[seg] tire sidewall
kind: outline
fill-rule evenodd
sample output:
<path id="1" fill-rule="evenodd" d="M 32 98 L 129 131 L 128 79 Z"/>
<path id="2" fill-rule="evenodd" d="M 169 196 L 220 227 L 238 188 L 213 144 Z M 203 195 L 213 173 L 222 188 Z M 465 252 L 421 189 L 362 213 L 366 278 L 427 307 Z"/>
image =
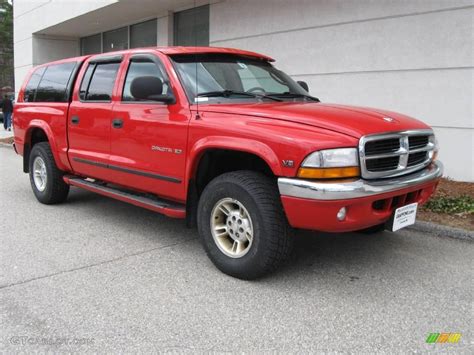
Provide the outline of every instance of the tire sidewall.
<path id="1" fill-rule="evenodd" d="M 50 200 L 52 192 L 53 184 L 53 170 L 52 163 L 49 158 L 47 154 L 44 150 L 40 145 L 35 145 L 32 150 L 30 154 L 29 164 L 30 180 L 31 186 L 34 193 L 38 200 L 44 203 Z M 35 160 L 38 156 L 42 158 L 45 164 L 47 177 L 47 182 L 44 191 L 38 190 L 34 181 L 34 173 L 33 166 Z"/>
<path id="2" fill-rule="evenodd" d="M 265 248 L 265 242 L 268 237 L 264 228 L 265 224 L 259 210 L 257 202 L 254 199 L 244 188 L 234 183 L 226 181 L 218 181 L 220 182 L 210 184 L 205 190 L 200 198 L 198 212 L 198 229 L 205 249 L 207 253 L 216 266 L 224 272 L 231 275 L 251 274 L 260 269 L 261 263 L 265 260 L 267 252 Z M 213 209 L 217 202 L 224 198 L 231 198 L 237 200 L 245 206 L 252 220 L 253 232 L 253 237 L 252 244 L 249 251 L 243 256 L 239 258 L 233 258 L 226 255 L 219 249 L 212 235 L 211 228 L 211 214 Z"/>

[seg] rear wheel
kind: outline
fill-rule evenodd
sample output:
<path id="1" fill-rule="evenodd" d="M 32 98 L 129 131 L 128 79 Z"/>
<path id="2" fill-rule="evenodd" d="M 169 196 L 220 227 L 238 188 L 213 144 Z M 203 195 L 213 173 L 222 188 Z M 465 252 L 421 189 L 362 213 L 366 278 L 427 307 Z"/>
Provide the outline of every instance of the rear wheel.
<path id="1" fill-rule="evenodd" d="M 202 193 L 198 207 L 198 230 L 205 249 L 212 262 L 223 272 L 232 276 L 243 279 L 254 279 L 264 275 L 276 269 L 290 254 L 292 243 L 291 229 L 286 220 L 275 181 L 262 174 L 250 171 L 238 171 L 224 174 L 211 181 Z"/>
<path id="2" fill-rule="evenodd" d="M 58 169 L 55 162 L 50 146 L 47 142 L 42 142 L 34 145 L 30 153 L 29 168 L 30 182 L 34 193 L 39 202 L 46 204 L 54 204 L 62 202 L 66 199 L 69 191 L 69 185 L 66 184 L 63 179 L 63 172 Z"/>

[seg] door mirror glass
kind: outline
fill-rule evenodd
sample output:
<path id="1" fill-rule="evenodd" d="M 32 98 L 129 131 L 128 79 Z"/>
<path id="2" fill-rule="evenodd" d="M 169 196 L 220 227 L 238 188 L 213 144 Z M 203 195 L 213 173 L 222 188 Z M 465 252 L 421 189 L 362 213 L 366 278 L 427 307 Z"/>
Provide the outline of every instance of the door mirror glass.
<path id="1" fill-rule="evenodd" d="M 309 92 L 309 88 L 308 84 L 304 81 L 297 81 L 297 82 L 305 91 Z"/>

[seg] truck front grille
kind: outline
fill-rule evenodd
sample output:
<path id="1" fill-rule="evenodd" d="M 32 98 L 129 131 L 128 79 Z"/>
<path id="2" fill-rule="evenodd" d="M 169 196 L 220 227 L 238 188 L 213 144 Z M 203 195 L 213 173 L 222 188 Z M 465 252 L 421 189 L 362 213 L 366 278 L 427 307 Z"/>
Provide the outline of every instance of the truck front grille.
<path id="1" fill-rule="evenodd" d="M 416 131 L 408 131 L 376 135 L 371 135 L 362 137 L 359 144 L 359 149 L 362 177 L 369 179 L 392 177 L 410 173 L 426 167 L 431 161 L 431 153 L 435 148 L 434 133 L 430 130 L 418 130 Z"/>

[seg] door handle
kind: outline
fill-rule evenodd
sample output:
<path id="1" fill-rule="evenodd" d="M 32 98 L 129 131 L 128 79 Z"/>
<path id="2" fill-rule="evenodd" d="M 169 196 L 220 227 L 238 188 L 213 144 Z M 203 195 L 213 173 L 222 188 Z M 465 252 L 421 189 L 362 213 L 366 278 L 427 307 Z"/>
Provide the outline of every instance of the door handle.
<path id="1" fill-rule="evenodd" d="M 123 120 L 121 119 L 113 119 L 112 122 L 112 127 L 115 128 L 122 128 L 123 126 Z"/>
<path id="2" fill-rule="evenodd" d="M 79 124 L 80 120 L 78 116 L 72 116 L 71 121 L 71 123 L 75 125 Z"/>

